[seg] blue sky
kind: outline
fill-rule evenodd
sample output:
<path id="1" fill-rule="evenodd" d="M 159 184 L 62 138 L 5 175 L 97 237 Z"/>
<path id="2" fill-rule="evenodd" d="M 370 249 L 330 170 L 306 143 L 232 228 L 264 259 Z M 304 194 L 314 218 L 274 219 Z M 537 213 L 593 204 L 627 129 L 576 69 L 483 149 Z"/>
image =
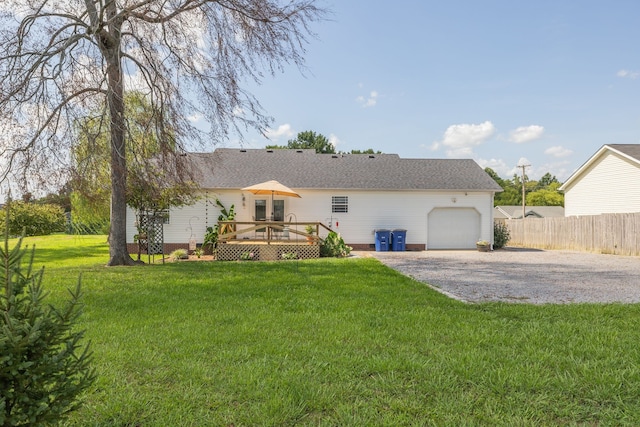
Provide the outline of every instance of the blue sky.
<path id="1" fill-rule="evenodd" d="M 302 75 L 294 66 L 274 78 L 266 78 L 260 87 L 248 86 L 274 121 L 270 141 L 254 133 L 245 134 L 244 148 L 261 148 L 270 143 L 284 144 L 299 131 L 312 130 L 331 138 L 340 151 L 371 148 L 409 158 L 473 158 L 483 167 L 490 166 L 503 177 L 511 177 L 522 159 L 531 166 L 526 173 L 534 180 L 549 171 L 563 181 L 605 143 L 640 143 L 640 5 L 640 1 L 496 0 L 399 1 L 393 2 L 350 0 L 325 4 L 333 11 L 330 20 L 313 26 L 319 37 L 311 42 L 306 55 L 308 69 Z M 223 146 L 237 146 L 237 141 L 227 141 Z"/>

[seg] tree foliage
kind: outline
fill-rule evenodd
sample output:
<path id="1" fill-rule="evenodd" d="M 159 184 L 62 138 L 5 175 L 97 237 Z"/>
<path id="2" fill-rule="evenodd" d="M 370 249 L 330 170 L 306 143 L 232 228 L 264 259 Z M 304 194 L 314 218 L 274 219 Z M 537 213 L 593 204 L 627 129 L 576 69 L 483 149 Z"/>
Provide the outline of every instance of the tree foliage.
<path id="1" fill-rule="evenodd" d="M 526 205 L 535 206 L 564 206 L 564 195 L 558 190 L 561 185 L 557 178 L 549 173 L 545 173 L 539 181 L 531 180 L 525 175 L 525 201 Z M 490 168 L 485 168 L 485 171 L 503 188 L 503 192 L 497 193 L 494 198 L 494 206 L 513 206 L 522 204 L 522 181 L 520 176 L 514 175 L 512 179 L 503 179 L 499 177 L 497 173 Z"/>
<path id="2" fill-rule="evenodd" d="M 161 153 L 155 166 L 172 174 L 188 173 L 190 169 L 180 162 L 182 152 L 199 142 L 204 146 L 251 127 L 264 133 L 271 121 L 256 99 L 240 85 L 246 79 L 260 83 L 264 77 L 263 69 L 272 74 L 283 71 L 286 64 L 303 65 L 304 49 L 312 32 L 309 25 L 324 16 L 325 11 L 314 5 L 314 0 L 293 0 L 282 4 L 276 0 L 178 0 L 174 1 L 158 0 L 66 0 L 3 0 L 0 4 L 0 136 L 0 182 L 10 176 L 16 181 L 49 181 L 52 177 L 65 175 L 60 171 L 78 122 L 95 112 L 93 119 L 109 131 L 110 181 L 111 188 L 110 265 L 133 264 L 126 245 L 127 143 L 131 140 L 132 128 L 124 98 L 126 89 L 138 90 L 152 106 L 154 114 L 146 131 L 154 134 Z M 200 117 L 210 126 L 206 133 L 194 124 L 192 117 Z"/>
<path id="3" fill-rule="evenodd" d="M 165 167 L 158 167 L 157 157 L 162 155 L 162 148 L 156 138 L 156 133 L 148 131 L 154 124 L 154 117 L 157 113 L 147 100 L 140 92 L 133 91 L 125 93 L 125 106 L 129 112 L 128 123 L 129 141 L 126 154 L 129 165 L 127 172 L 127 204 L 139 210 L 162 210 L 172 206 L 181 206 L 193 203 L 196 199 L 195 192 L 198 188 L 197 184 L 186 177 L 169 173 Z M 109 129 L 104 127 L 100 115 L 92 115 L 78 123 L 76 143 L 72 146 L 72 153 L 76 174 L 73 181 L 73 218 L 75 223 L 86 224 L 95 224 L 108 223 L 111 197 L 109 151 Z M 169 143 L 173 151 L 176 144 Z"/>
<path id="4" fill-rule="evenodd" d="M 295 139 L 290 139 L 286 146 L 269 145 L 265 148 L 272 149 L 315 149 L 317 153 L 321 153 L 336 154 L 335 147 L 329 142 L 328 138 L 321 134 L 313 131 L 304 131 L 298 133 Z"/>
<path id="5" fill-rule="evenodd" d="M 370 149 L 362 150 L 352 149 L 350 153 L 351 154 L 382 154 L 382 152 L 378 150 L 373 150 L 372 148 L 368 148 Z"/>
<path id="6" fill-rule="evenodd" d="M 12 236 L 19 236 L 23 234 L 27 236 L 46 235 L 56 232 L 61 232 L 65 231 L 66 219 L 65 213 L 60 206 L 51 204 L 46 204 L 26 203 L 22 201 L 12 201 L 10 210 L 8 205 L 0 211 L 0 231 L 4 233 L 6 231 Z"/>
<path id="7" fill-rule="evenodd" d="M 541 189 L 530 193 L 526 195 L 526 205 L 533 206 L 564 206 L 564 198 L 563 194 L 555 190 L 547 189 Z"/>
<path id="8" fill-rule="evenodd" d="M 555 184 L 559 187 L 560 183 L 555 176 L 553 176 L 549 173 L 548 172 L 540 178 L 541 179 L 537 181 L 536 190 L 543 189 L 547 189 L 551 186 Z"/>
<path id="9" fill-rule="evenodd" d="M 95 374 L 90 367 L 91 357 L 87 347 L 80 344 L 85 332 L 74 330 L 81 312 L 80 301 L 80 281 L 74 291 L 70 292 L 71 298 L 63 308 L 58 309 L 46 304 L 42 282 L 43 270 L 35 271 L 33 267 L 33 248 L 30 253 L 23 247 L 21 238 L 14 248 L 9 248 L 7 232 L 5 233 L 4 244 L 0 249 L 0 282 L 2 286 L 0 297 L 0 426 L 22 426 L 55 425 L 67 414 L 78 407 L 78 396 L 94 382 Z"/>
<path id="10" fill-rule="evenodd" d="M 493 178 L 496 183 L 502 187 L 503 191 L 495 194 L 494 201 L 494 206 L 503 205 L 520 205 L 522 201 L 522 196 L 520 180 L 516 175 L 513 180 L 503 179 L 493 170 L 490 168 L 485 168 L 485 171 Z"/>
<path id="11" fill-rule="evenodd" d="M 310 130 L 297 133 L 296 139 L 290 139 L 286 146 L 274 145 L 268 145 L 264 148 L 271 149 L 313 149 L 320 154 L 336 154 L 336 147 L 331 143 L 327 137 L 321 134 Z M 365 150 L 351 150 L 350 154 L 382 154 L 382 151 L 375 151 L 370 148 Z"/>

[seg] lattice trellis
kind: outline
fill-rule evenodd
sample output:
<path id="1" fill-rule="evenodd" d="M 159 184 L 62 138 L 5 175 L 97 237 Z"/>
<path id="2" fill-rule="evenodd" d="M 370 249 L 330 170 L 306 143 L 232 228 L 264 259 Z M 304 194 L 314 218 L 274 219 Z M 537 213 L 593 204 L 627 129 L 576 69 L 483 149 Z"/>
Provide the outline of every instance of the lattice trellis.
<path id="1" fill-rule="evenodd" d="M 143 233 L 144 237 L 139 239 L 140 251 L 149 255 L 161 254 L 164 259 L 164 240 L 163 231 L 164 215 L 154 211 L 144 211 L 139 214 L 138 220 L 139 222 L 139 229 L 144 231 Z"/>
<path id="2" fill-rule="evenodd" d="M 320 254 L 320 247 L 316 244 L 311 245 L 307 244 L 259 244 L 243 243 L 241 244 L 228 243 L 218 245 L 218 249 L 217 256 L 218 260 L 230 261 L 241 260 L 243 254 L 254 254 L 253 260 L 283 260 L 283 254 L 295 254 L 298 259 L 308 259 L 319 258 Z"/>

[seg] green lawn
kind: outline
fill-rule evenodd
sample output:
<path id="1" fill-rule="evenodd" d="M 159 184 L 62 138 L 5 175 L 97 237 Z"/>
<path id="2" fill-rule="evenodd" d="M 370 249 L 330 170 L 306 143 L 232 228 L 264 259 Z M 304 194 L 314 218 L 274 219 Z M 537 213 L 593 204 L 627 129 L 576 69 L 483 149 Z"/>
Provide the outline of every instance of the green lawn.
<path id="1" fill-rule="evenodd" d="M 127 268 L 104 267 L 108 257 L 105 237 L 55 236 L 37 239 L 37 260 L 47 265 L 44 281 L 53 302 L 60 302 L 82 271 L 85 308 L 82 323 L 92 344 L 99 379 L 85 401 L 84 407 L 72 415 L 69 425 L 120 426 L 381 425 L 640 425 L 640 305 L 589 305 L 537 306 L 490 303 L 467 305 L 449 299 L 371 259 L 355 259 L 272 262 L 187 262 Z"/>

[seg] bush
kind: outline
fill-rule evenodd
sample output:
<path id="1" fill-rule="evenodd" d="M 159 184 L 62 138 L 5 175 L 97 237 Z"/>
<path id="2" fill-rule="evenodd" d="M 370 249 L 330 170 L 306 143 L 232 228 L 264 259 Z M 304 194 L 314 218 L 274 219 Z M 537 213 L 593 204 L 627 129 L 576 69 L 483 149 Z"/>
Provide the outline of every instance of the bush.
<path id="1" fill-rule="evenodd" d="M 10 236 L 19 236 L 23 234 L 27 236 L 48 235 L 54 232 L 65 232 L 66 218 L 63 208 L 57 205 L 25 203 L 21 201 L 12 201 L 6 205 L 11 206 L 9 213 L 9 224 L 8 231 Z M 6 207 L 0 213 L 0 231 L 4 232 L 6 229 L 6 220 L 7 216 L 5 211 Z"/>
<path id="2" fill-rule="evenodd" d="M 340 234 L 333 231 L 331 231 L 324 240 L 320 248 L 320 255 L 323 257 L 344 257 L 350 254 L 352 248 L 346 245 Z"/>
<path id="3" fill-rule="evenodd" d="M 87 346 L 81 349 L 80 342 L 85 332 L 73 330 L 80 314 L 80 280 L 74 292 L 70 290 L 71 298 L 61 310 L 46 304 L 42 284 L 43 270 L 33 271 L 33 248 L 24 269 L 22 263 L 27 250 L 21 248 L 22 238 L 12 250 L 8 249 L 8 234 L 5 234 L 5 243 L 0 249 L 0 280 L 2 287 L 0 298 L 0 426 L 24 426 L 57 424 L 69 412 L 78 408 L 78 396 L 94 382 L 96 373 L 89 366 L 91 357 Z"/>
<path id="4" fill-rule="evenodd" d="M 510 232 L 508 228 L 504 223 L 495 221 L 494 224 L 494 249 L 498 249 L 502 248 L 507 244 L 510 239 Z"/>
<path id="5" fill-rule="evenodd" d="M 218 236 L 218 224 L 206 228 L 206 230 L 202 246 L 207 250 L 213 252 L 217 246 Z"/>
<path id="6" fill-rule="evenodd" d="M 188 253 L 187 249 L 181 248 L 179 248 L 170 253 L 169 258 L 174 261 L 177 261 L 181 259 L 188 259 Z"/>

